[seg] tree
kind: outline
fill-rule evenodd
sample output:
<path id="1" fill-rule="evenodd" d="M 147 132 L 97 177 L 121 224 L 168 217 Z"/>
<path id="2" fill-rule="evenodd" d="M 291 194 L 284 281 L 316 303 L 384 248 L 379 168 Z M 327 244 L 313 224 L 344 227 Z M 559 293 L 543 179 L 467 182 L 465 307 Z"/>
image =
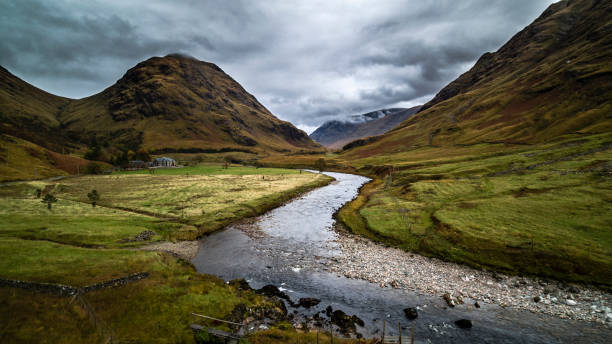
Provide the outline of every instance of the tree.
<path id="1" fill-rule="evenodd" d="M 57 198 L 51 194 L 46 194 L 42 200 L 42 202 L 47 204 L 47 207 L 50 211 L 52 207 L 52 203 L 53 203 L 57 202 Z"/>
<path id="2" fill-rule="evenodd" d="M 96 145 L 91 148 L 85 153 L 84 158 L 88 160 L 100 160 L 102 156 L 102 154 L 101 150 L 99 146 Z"/>
<path id="3" fill-rule="evenodd" d="M 320 172 L 321 172 L 326 169 L 327 165 L 325 159 L 321 158 L 319 158 L 315 163 L 315 168 Z"/>
<path id="4" fill-rule="evenodd" d="M 234 159 L 230 156 L 225 156 L 224 158 L 224 162 L 223 167 L 224 169 L 228 169 L 230 166 L 233 160 Z"/>
<path id="5" fill-rule="evenodd" d="M 135 159 L 140 160 L 147 162 L 151 160 L 151 157 L 147 150 L 140 148 L 135 154 Z"/>
<path id="6" fill-rule="evenodd" d="M 104 167 L 102 164 L 93 162 L 89 162 L 85 167 L 85 169 L 84 173 L 87 174 L 102 174 L 104 169 Z"/>
<path id="7" fill-rule="evenodd" d="M 94 207 L 96 206 L 96 202 L 98 201 L 100 197 L 97 191 L 97 190 L 94 189 L 89 193 L 87 195 L 89 199 L 92 203 L 92 207 Z"/>

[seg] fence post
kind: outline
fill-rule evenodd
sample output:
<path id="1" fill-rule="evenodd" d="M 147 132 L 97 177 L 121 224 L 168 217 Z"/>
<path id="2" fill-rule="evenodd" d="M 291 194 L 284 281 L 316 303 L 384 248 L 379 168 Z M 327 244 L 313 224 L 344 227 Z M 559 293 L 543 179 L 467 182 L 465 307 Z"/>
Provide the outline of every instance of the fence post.
<path id="1" fill-rule="evenodd" d="M 332 339 L 334 339 L 333 330 L 333 324 L 330 323 L 330 332 L 331 340 L 331 344 L 333 344 L 334 340 Z"/>
<path id="2" fill-rule="evenodd" d="M 398 328 L 399 340 L 399 344 L 403 343 L 402 342 L 401 326 L 400 321 L 398 321 Z"/>
<path id="3" fill-rule="evenodd" d="M 385 338 L 386 326 L 386 319 L 384 319 L 383 322 L 383 329 L 382 336 L 382 340 L 383 342 Z"/>
<path id="4" fill-rule="evenodd" d="M 414 344 L 414 320 L 412 321 L 411 334 L 411 344 Z"/>

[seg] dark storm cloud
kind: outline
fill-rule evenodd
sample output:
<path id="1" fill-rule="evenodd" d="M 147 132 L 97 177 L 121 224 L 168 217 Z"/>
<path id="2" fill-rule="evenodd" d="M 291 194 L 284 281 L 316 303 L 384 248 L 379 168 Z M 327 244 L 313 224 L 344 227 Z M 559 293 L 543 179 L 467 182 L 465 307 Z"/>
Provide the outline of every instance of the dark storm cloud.
<path id="1" fill-rule="evenodd" d="M 515 33 L 535 19 L 552 1 L 548 0 L 382 1 L 195 1 L 24 1 L 0 2 L 0 64 L 27 81 L 56 94 L 72 97 L 88 96 L 111 85 L 130 67 L 149 57 L 178 52 L 216 63 L 265 104 L 274 114 L 306 129 L 312 129 L 326 120 L 336 119 L 385 107 L 414 105 L 425 102 L 442 87 L 470 67 L 482 53 L 497 49 Z"/>

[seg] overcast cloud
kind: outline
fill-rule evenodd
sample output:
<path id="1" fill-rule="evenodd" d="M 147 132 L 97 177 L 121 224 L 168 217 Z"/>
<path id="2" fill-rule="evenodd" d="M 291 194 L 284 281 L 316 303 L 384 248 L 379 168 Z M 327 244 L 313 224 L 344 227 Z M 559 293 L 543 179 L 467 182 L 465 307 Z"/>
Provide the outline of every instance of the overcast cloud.
<path id="1" fill-rule="evenodd" d="M 514 34 L 534 20 L 552 1 L 548 0 L 356 1 L 196 1 L 130 0 L 108 1 L 51 0 L 47 1 L 9 0 L 0 2 L 0 64 L 28 82 L 54 94 L 74 98 L 89 96 L 111 85 L 135 64 L 150 57 L 179 52 L 217 64 L 253 94 L 279 118 L 290 121 L 309 132 L 328 119 L 347 119 L 351 115 L 387 107 L 410 106 L 424 103 L 446 84 L 471 67 L 481 54 L 497 49 Z"/>

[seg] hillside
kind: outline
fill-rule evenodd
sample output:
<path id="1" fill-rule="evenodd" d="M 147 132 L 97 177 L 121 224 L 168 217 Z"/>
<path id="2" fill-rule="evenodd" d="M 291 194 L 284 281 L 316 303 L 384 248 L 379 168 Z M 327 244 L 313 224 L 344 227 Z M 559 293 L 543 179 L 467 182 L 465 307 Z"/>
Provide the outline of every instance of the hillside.
<path id="1" fill-rule="evenodd" d="M 326 122 L 309 135 L 312 139 L 330 149 L 339 149 L 349 142 L 366 137 L 379 135 L 383 134 L 392 129 L 419 110 L 419 106 L 406 109 L 402 108 L 383 109 L 352 117 L 350 121 L 339 121 L 335 120 Z"/>
<path id="2" fill-rule="evenodd" d="M 61 124 L 57 117 L 60 110 L 71 101 L 67 98 L 59 97 L 46 92 L 27 83 L 17 77 L 4 68 L 0 66 L 0 133 L 8 134 L 57 150 L 61 150 L 61 146 L 66 138 L 57 134 Z"/>
<path id="3" fill-rule="evenodd" d="M 3 68 L 0 69 L 0 133 L 31 142 L 46 149 L 60 153 L 76 152 L 82 154 L 86 149 L 94 146 L 103 147 L 103 153 L 94 158 L 111 161 L 128 151 L 147 150 L 154 154 L 236 152 L 259 154 L 319 150 L 323 149 L 303 132 L 288 122 L 280 120 L 273 115 L 239 84 L 214 64 L 175 54 L 164 57 L 154 57 L 140 63 L 131 69 L 115 84 L 95 95 L 77 100 L 55 96 L 30 85 Z"/>
<path id="4" fill-rule="evenodd" d="M 592 283 L 608 289 L 612 288 L 612 280 L 607 272 L 612 268 L 611 191 L 612 158 L 612 2 L 579 0 L 554 3 L 536 20 L 516 35 L 495 53 L 485 53 L 470 70 L 444 88 L 416 114 L 387 134 L 357 142 L 328 162 L 335 167 L 343 165 L 374 178 L 357 199 L 339 211 L 338 219 L 354 232 L 411 251 L 447 260 L 510 273 L 544 276 L 571 282 Z"/>
<path id="5" fill-rule="evenodd" d="M 470 70 L 444 88 L 414 116 L 373 144 L 355 149 L 348 154 L 352 159 L 393 151 L 406 151 L 417 147 L 495 142 L 529 144 L 546 142 L 564 134 L 579 132 L 584 134 L 610 132 L 612 128 L 612 39 L 612 3 L 604 1 L 581 0 L 577 1 L 564 1 L 551 5 L 540 17 L 513 37 L 495 53 L 484 53 Z"/>
<path id="6" fill-rule="evenodd" d="M 254 151 L 285 151 L 321 149 L 306 134 L 289 123 L 278 119 L 273 115 L 239 84 L 214 64 L 179 55 L 169 55 L 165 57 L 154 57 L 137 65 L 128 71 L 117 83 L 98 94 L 82 99 L 71 101 L 59 117 L 69 135 L 76 140 L 82 140 L 88 136 L 102 137 L 114 143 L 146 149 L 155 152 L 209 152 L 219 150 Z"/>

